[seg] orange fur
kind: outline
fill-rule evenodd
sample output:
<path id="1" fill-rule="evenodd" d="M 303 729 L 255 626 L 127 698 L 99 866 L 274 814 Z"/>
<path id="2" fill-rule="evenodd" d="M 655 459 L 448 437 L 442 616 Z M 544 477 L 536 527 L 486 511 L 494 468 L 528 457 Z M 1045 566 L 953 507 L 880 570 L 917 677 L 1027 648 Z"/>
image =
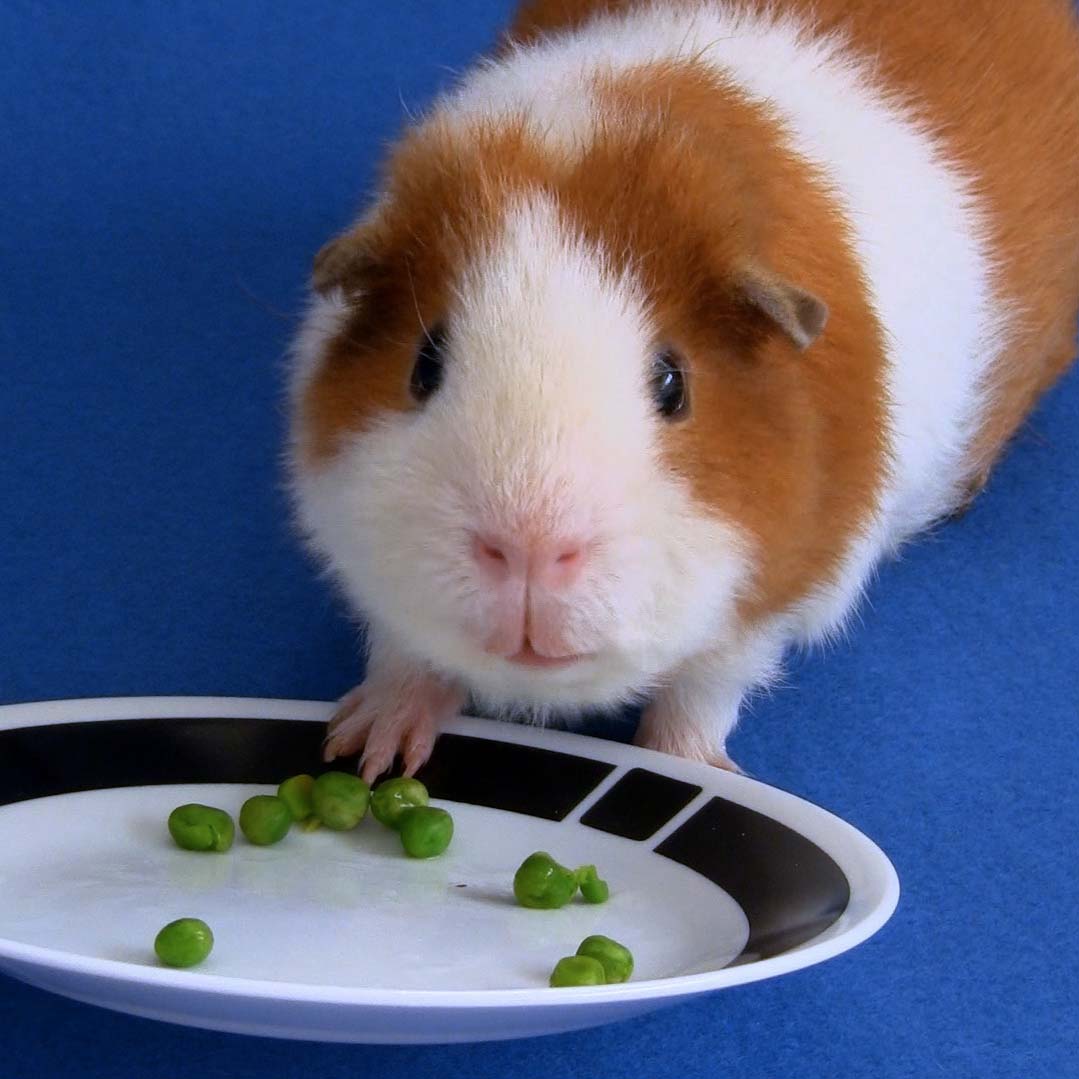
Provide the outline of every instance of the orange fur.
<path id="1" fill-rule="evenodd" d="M 655 142 L 633 153 L 617 143 L 581 168 L 596 192 L 585 216 L 596 223 L 611 249 L 637 251 L 654 303 L 661 334 L 683 352 L 691 367 L 692 418 L 663 430 L 668 466 L 687 477 L 698 500 L 739 524 L 756 541 L 758 574 L 742 612 L 748 620 L 783 609 L 833 572 L 853 535 L 871 515 L 884 474 L 883 341 L 841 217 L 814 171 L 780 147 L 779 132 L 764 111 L 696 65 L 679 63 L 631 73 L 608 90 L 617 107 L 657 114 Z M 749 260 L 822 297 L 832 313 L 825 334 L 805 354 L 737 300 L 737 270 Z"/>

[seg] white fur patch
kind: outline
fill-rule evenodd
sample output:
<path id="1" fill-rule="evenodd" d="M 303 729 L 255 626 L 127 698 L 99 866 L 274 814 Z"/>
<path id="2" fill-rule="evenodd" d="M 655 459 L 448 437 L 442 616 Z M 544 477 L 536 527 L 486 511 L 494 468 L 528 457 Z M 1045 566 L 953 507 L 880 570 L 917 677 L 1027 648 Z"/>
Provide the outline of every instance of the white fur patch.
<path id="1" fill-rule="evenodd" d="M 289 391 L 290 399 L 295 401 L 309 382 L 323 356 L 325 347 L 343 328 L 348 309 L 343 297 L 337 291 L 326 296 L 314 295 L 310 301 L 299 331 L 292 343 L 290 354 L 290 368 Z"/>
<path id="2" fill-rule="evenodd" d="M 596 132 L 597 118 L 591 79 L 595 72 L 594 60 L 582 55 L 579 60 L 554 64 L 542 52 L 524 50 L 516 53 L 510 62 L 485 62 L 477 67 L 455 93 L 436 110 L 437 119 L 451 127 L 468 128 L 490 122 L 502 123 L 514 118 L 523 120 L 548 150 L 559 150 L 569 155 L 579 154 L 586 149 Z"/>

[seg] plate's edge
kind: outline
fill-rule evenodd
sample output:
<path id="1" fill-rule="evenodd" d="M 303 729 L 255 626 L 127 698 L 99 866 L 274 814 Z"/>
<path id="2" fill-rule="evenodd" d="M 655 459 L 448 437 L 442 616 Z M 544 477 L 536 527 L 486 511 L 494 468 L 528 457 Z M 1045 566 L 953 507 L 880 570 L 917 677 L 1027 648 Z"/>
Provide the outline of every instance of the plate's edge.
<path id="1" fill-rule="evenodd" d="M 158 717 L 163 718 L 238 718 L 327 720 L 332 713 L 335 703 L 302 699 L 191 695 L 147 696 L 143 695 L 91 698 L 62 698 L 0 705 L 0 729 L 41 726 L 72 722 L 90 722 Z"/>
<path id="2" fill-rule="evenodd" d="M 554 995 L 548 988 L 492 990 L 407 990 L 309 986 L 167 970 L 68 953 L 0 938 L 0 958 L 74 973 L 186 991 L 207 991 L 239 996 L 338 1005 L 377 1005 L 412 1008 L 540 1007 L 687 996 L 764 979 L 815 965 L 852 949 L 879 931 L 896 910 L 900 892 L 898 874 L 880 847 L 852 825 L 811 802 L 751 778 L 591 736 L 460 716 L 444 726 L 444 730 L 490 739 L 493 727 L 499 740 L 594 755 L 620 769 L 631 762 L 647 762 L 659 774 L 695 780 L 723 797 L 761 811 L 805 836 L 832 857 L 851 883 L 850 909 L 857 901 L 871 904 L 854 924 L 768 959 L 699 974 L 613 985 L 564 989 Z M 325 721 L 333 711 L 334 703 L 276 698 L 193 696 L 78 698 L 0 705 L 0 730 L 64 723 L 150 718 L 247 718 Z M 796 809 L 808 814 L 811 835 L 806 832 L 806 819 L 790 820 Z M 875 884 L 876 898 L 855 891 Z"/>

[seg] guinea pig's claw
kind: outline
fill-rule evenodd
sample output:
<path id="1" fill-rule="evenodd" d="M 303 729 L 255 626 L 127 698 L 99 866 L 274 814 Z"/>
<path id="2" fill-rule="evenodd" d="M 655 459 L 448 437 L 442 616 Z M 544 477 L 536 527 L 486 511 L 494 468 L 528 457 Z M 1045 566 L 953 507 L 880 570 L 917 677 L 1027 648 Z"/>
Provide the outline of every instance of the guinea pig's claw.
<path id="1" fill-rule="evenodd" d="M 360 687 L 345 696 L 330 721 L 323 746 L 323 758 L 326 762 L 362 751 L 360 773 L 366 782 L 371 782 L 390 768 L 399 753 L 402 757 L 406 775 L 411 775 L 428 759 L 437 738 L 439 723 L 454 712 L 463 700 L 463 693 L 455 687 L 430 677 L 412 679 L 407 693 L 400 692 L 400 686 L 394 684 L 392 694 L 381 690 L 379 682 Z"/>
<path id="2" fill-rule="evenodd" d="M 717 753 L 708 758 L 707 763 L 715 767 L 741 775 L 745 774 L 741 767 L 728 756 L 724 753 Z"/>
<path id="3" fill-rule="evenodd" d="M 422 710 L 412 718 L 373 724 L 369 731 L 361 764 L 361 775 L 367 783 L 389 770 L 398 754 L 402 757 L 404 774 L 411 777 L 430 757 L 438 731 L 437 718 Z"/>
<path id="4" fill-rule="evenodd" d="M 437 724 L 416 724 L 407 731 L 403 739 L 401 751 L 405 776 L 412 777 L 431 756 L 438 734 Z"/>
<path id="5" fill-rule="evenodd" d="M 381 775 L 390 769 L 393 759 L 392 754 L 388 757 L 384 754 L 375 755 L 365 754 L 361 763 L 361 778 L 370 785 Z"/>
<path id="6" fill-rule="evenodd" d="M 327 730 L 322 745 L 322 758 L 324 762 L 329 763 L 341 756 L 357 752 L 362 749 L 367 730 L 371 723 L 370 709 L 364 709 L 364 698 L 362 685 L 355 688 L 341 698 L 335 711 L 327 723 Z"/>

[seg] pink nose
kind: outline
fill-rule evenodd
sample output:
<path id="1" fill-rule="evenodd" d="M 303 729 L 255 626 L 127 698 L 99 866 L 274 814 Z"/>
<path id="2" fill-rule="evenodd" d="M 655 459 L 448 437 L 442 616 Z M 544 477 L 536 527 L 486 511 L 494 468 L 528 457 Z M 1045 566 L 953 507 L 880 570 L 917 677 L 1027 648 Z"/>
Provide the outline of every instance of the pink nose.
<path id="1" fill-rule="evenodd" d="M 485 573 L 496 580 L 523 579 L 551 590 L 566 588 L 576 580 L 585 565 L 588 555 L 587 543 L 574 539 L 545 539 L 529 542 L 513 542 L 487 535 L 475 534 L 473 538 L 473 556 Z"/>

